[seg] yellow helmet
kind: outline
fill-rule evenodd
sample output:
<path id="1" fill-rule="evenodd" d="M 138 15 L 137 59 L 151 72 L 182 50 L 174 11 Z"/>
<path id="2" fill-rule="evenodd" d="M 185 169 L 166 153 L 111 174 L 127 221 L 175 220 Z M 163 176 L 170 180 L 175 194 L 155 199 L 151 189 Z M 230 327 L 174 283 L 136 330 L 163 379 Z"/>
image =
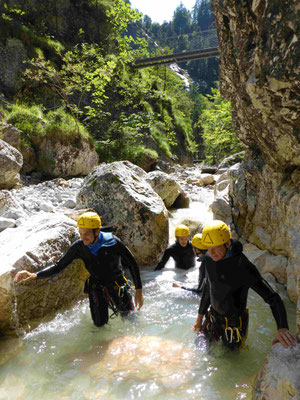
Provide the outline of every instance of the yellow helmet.
<path id="1" fill-rule="evenodd" d="M 215 220 L 210 223 L 204 226 L 202 233 L 202 240 L 205 245 L 209 247 L 212 247 L 221 245 L 227 243 L 231 236 L 228 225 L 227 224 L 220 220 Z"/>
<path id="2" fill-rule="evenodd" d="M 181 237 L 188 236 L 190 235 L 190 231 L 188 227 L 186 225 L 180 224 L 182 225 L 178 225 L 175 229 L 175 237 Z"/>
<path id="3" fill-rule="evenodd" d="M 206 251 L 208 247 L 202 243 L 202 234 L 195 234 L 193 238 L 192 239 L 192 246 L 193 246 L 201 250 Z"/>
<path id="4" fill-rule="evenodd" d="M 77 222 L 77 227 L 81 228 L 92 229 L 97 229 L 101 228 L 101 221 L 100 217 L 97 213 L 93 212 L 88 212 L 81 214 Z"/>

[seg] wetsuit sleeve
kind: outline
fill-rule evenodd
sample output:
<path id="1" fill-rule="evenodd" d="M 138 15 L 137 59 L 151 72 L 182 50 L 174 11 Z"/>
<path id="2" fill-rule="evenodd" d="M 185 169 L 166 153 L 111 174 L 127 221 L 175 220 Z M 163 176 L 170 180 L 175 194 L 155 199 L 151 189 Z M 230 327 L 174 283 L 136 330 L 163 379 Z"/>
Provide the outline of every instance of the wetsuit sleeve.
<path id="1" fill-rule="evenodd" d="M 188 288 L 184 286 L 181 286 L 181 289 L 192 292 L 199 295 L 202 293 L 202 290 L 198 288 Z"/>
<path id="2" fill-rule="evenodd" d="M 65 269 L 68 265 L 72 263 L 73 260 L 80 258 L 80 256 L 78 250 L 78 242 L 75 242 L 68 250 L 64 256 L 56 263 L 37 272 L 37 279 L 39 279 L 48 278 L 56 275 Z"/>
<path id="3" fill-rule="evenodd" d="M 173 250 L 173 246 L 169 246 L 165 251 L 161 260 L 157 265 L 154 271 L 163 269 L 165 265 L 169 259 L 172 255 Z"/>
<path id="4" fill-rule="evenodd" d="M 199 269 L 199 275 L 198 284 L 198 288 L 196 289 L 200 290 L 204 282 L 205 276 L 205 263 L 203 262 L 201 262 Z"/>
<path id="5" fill-rule="evenodd" d="M 207 281 L 205 281 L 203 289 L 203 292 L 198 312 L 200 314 L 205 314 L 208 309 L 210 305 L 210 296 L 209 289 Z"/>
<path id="6" fill-rule="evenodd" d="M 141 289 L 142 287 L 142 283 L 141 281 L 139 268 L 136 261 L 134 257 L 130 251 L 124 243 L 118 238 L 114 236 L 116 240 L 118 246 L 118 250 L 121 257 L 121 263 L 125 265 L 129 268 L 130 272 L 131 275 L 136 289 Z"/>
<path id="7" fill-rule="evenodd" d="M 288 326 L 286 310 L 283 302 L 280 296 L 270 286 L 265 279 L 262 278 L 250 286 L 251 288 L 263 298 L 265 302 L 269 304 L 276 322 L 278 329 L 287 328 L 288 330 Z"/>

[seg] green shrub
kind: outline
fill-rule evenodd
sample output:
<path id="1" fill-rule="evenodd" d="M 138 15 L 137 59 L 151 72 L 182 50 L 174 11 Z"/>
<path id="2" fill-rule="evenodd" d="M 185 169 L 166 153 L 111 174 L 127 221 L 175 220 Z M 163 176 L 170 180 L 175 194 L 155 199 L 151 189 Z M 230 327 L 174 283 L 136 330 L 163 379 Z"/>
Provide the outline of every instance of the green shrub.
<path id="1" fill-rule="evenodd" d="M 172 155 L 168 141 L 164 124 L 160 122 L 156 122 L 153 126 L 150 127 L 150 133 L 157 143 L 160 150 L 169 157 L 172 157 Z"/>
<path id="2" fill-rule="evenodd" d="M 45 129 L 45 134 L 48 138 L 52 138 L 60 141 L 64 143 L 69 143 L 76 144 L 76 142 L 81 140 L 81 138 L 89 139 L 89 134 L 85 127 L 80 123 L 71 115 L 66 112 L 63 108 L 59 108 L 55 110 L 51 111 L 46 114 L 47 122 Z"/>
<path id="3" fill-rule="evenodd" d="M 42 136 L 44 127 L 46 122 L 43 118 L 43 113 L 40 107 L 36 106 L 32 106 L 28 107 L 25 105 L 13 105 L 7 115 L 7 122 L 15 126 L 20 132 L 23 143 L 28 144 L 32 144 L 32 136 Z"/>

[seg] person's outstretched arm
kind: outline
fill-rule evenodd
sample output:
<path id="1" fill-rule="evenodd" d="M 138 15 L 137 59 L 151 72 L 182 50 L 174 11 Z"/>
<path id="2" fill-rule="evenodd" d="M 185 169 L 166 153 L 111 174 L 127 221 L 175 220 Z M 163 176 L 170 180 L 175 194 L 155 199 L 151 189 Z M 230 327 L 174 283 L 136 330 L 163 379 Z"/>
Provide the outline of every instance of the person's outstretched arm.
<path id="1" fill-rule="evenodd" d="M 56 263 L 41 270 L 36 273 L 33 273 L 26 270 L 18 271 L 13 280 L 19 283 L 25 282 L 30 280 L 48 278 L 58 274 L 63 270 L 70 264 L 71 264 L 73 260 L 80 257 L 78 253 L 78 242 L 75 242 L 68 250 L 66 254 Z"/>
<path id="2" fill-rule="evenodd" d="M 267 282 L 262 278 L 250 287 L 263 298 L 265 302 L 269 304 L 273 315 L 276 322 L 278 331 L 273 341 L 272 340 L 272 345 L 278 342 L 285 348 L 292 347 L 296 345 L 296 337 L 289 330 L 287 318 L 286 311 L 284 304 L 279 294 L 275 292 Z"/>

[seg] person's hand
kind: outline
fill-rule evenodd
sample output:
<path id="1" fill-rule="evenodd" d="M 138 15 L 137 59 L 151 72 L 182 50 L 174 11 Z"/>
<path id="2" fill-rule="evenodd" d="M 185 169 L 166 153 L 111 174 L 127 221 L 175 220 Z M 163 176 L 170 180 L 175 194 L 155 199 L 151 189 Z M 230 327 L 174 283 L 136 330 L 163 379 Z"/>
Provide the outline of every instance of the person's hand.
<path id="1" fill-rule="evenodd" d="M 137 289 L 135 295 L 135 306 L 139 311 L 142 306 L 144 301 L 144 297 L 142 291 L 142 289 Z"/>
<path id="2" fill-rule="evenodd" d="M 163 269 L 163 266 L 161 266 L 158 264 L 154 270 L 155 271 L 157 271 Z"/>
<path id="3" fill-rule="evenodd" d="M 173 282 L 172 286 L 177 288 L 181 288 L 182 286 L 182 285 L 175 281 L 176 282 Z"/>
<path id="4" fill-rule="evenodd" d="M 198 314 L 197 318 L 193 326 L 193 329 L 196 331 L 200 332 L 201 330 L 202 323 L 203 319 L 203 314 Z"/>
<path id="5" fill-rule="evenodd" d="M 17 273 L 14 278 L 14 281 L 20 283 L 25 282 L 31 280 L 33 280 L 37 278 L 37 274 L 36 273 L 32 273 L 26 270 L 22 270 Z"/>
<path id="6" fill-rule="evenodd" d="M 291 348 L 295 346 L 297 342 L 296 339 L 295 335 L 294 335 L 287 329 L 279 329 L 277 333 L 277 334 L 272 342 L 272 345 L 279 342 L 285 348 Z"/>

